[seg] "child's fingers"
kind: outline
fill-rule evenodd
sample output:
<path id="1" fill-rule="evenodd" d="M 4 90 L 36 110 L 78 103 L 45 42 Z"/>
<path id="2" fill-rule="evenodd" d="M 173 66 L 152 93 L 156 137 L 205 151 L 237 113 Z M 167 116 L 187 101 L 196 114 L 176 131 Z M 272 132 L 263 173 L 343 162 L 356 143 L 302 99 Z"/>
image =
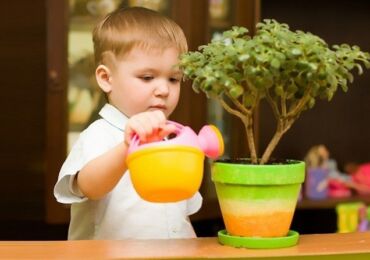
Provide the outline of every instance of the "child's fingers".
<path id="1" fill-rule="evenodd" d="M 147 131 L 141 122 L 137 120 L 131 120 L 128 125 L 126 129 L 127 133 L 126 140 L 127 143 L 131 143 L 130 142 L 134 134 L 136 134 L 138 135 L 140 140 L 143 141 L 145 141 L 147 135 L 146 133 Z"/>
<path id="2" fill-rule="evenodd" d="M 140 133 L 140 134 L 147 136 L 148 136 L 152 135 L 155 128 L 156 128 L 155 123 L 153 123 L 149 116 L 150 115 L 144 114 L 143 115 L 139 117 L 136 119 L 136 123 L 140 125 L 140 128 L 144 130 L 144 132 Z M 145 140 L 143 139 L 142 139 L 143 141 Z M 141 135 L 139 136 L 142 137 Z"/>
<path id="3" fill-rule="evenodd" d="M 149 114 L 146 120 L 148 125 L 150 125 L 152 131 L 151 132 L 153 135 L 157 133 L 163 124 L 162 120 L 157 117 L 156 113 L 152 114 Z"/>
<path id="4" fill-rule="evenodd" d="M 159 128 L 157 132 L 147 138 L 148 143 L 149 142 L 160 141 L 164 139 L 164 138 L 170 134 L 175 132 L 176 129 L 177 128 L 172 125 L 169 125 L 162 128 Z"/>
<path id="5" fill-rule="evenodd" d="M 141 142 L 146 142 L 157 141 L 162 139 L 169 134 L 175 131 L 175 126 L 167 124 L 167 119 L 162 111 L 158 110 L 159 111 L 153 111 L 141 113 L 136 115 L 129 119 L 126 127 L 125 134 L 125 140 L 127 144 L 131 144 L 130 143 L 132 137 L 136 132 Z"/>
<path id="6" fill-rule="evenodd" d="M 146 124 L 151 127 L 151 132 L 148 132 L 149 135 L 151 135 L 151 137 L 155 137 L 159 132 L 162 128 L 166 126 L 167 122 L 166 118 L 162 111 L 153 111 L 146 114 L 145 121 Z"/>
<path id="7" fill-rule="evenodd" d="M 175 132 L 176 130 L 176 126 L 175 126 L 171 124 L 168 124 L 164 126 L 159 130 L 158 134 L 160 138 L 161 139 L 162 139 L 170 134 Z"/>
<path id="8" fill-rule="evenodd" d="M 131 128 L 127 126 L 124 133 L 124 142 L 129 146 L 131 143 L 131 141 L 135 133 Z"/>
<path id="9" fill-rule="evenodd" d="M 158 110 L 157 111 L 153 111 L 151 115 L 151 119 L 155 121 L 158 126 L 158 128 L 161 127 L 165 126 L 167 124 L 167 120 L 165 115 L 162 111 Z"/>

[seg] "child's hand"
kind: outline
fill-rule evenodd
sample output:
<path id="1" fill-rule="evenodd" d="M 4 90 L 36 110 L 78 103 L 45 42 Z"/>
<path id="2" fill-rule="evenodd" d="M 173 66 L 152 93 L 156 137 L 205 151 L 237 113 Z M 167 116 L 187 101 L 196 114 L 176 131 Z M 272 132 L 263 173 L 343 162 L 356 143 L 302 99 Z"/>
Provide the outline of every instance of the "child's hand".
<path id="1" fill-rule="evenodd" d="M 162 140 L 166 136 L 175 131 L 176 127 L 170 124 L 167 124 L 167 120 L 163 112 L 159 110 L 155 110 L 157 111 L 152 111 L 140 113 L 133 116 L 128 120 L 125 130 L 125 142 L 129 147 L 129 145 L 134 134 L 137 134 L 139 138 L 141 143 L 145 143 Z"/>

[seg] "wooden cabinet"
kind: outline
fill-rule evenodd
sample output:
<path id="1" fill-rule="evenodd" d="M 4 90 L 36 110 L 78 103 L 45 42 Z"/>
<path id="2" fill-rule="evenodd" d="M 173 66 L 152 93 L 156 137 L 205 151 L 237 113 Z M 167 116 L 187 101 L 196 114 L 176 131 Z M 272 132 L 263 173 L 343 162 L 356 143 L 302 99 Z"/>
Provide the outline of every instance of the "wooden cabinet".
<path id="1" fill-rule="evenodd" d="M 300 29 L 317 34 L 327 40 L 329 44 L 345 42 L 357 44 L 369 52 L 370 37 L 365 33 L 370 24 L 370 6 L 368 1 L 355 1 L 341 0 L 334 2 L 306 1 L 298 6 L 291 0 L 276 1 L 272 0 L 230 0 L 216 1 L 176 0 L 171 2 L 167 13 L 183 28 L 189 42 L 189 50 L 195 50 L 198 46 L 209 42 L 214 32 L 227 29 L 232 25 L 246 26 L 253 34 L 255 23 L 264 18 L 273 18 L 291 25 L 292 29 Z M 39 1 L 40 6 L 46 5 L 45 19 L 33 21 L 40 31 L 38 40 L 47 47 L 48 52 L 35 48 L 47 62 L 42 59 L 38 65 L 47 68 L 47 82 L 33 81 L 34 86 L 32 90 L 21 85 L 29 95 L 24 101 L 33 96 L 41 102 L 31 109 L 23 107 L 19 108 L 31 113 L 35 113 L 36 120 L 32 127 L 36 140 L 28 136 L 28 152 L 18 156 L 36 162 L 32 168 L 39 181 L 30 186 L 37 188 L 40 196 L 46 198 L 46 204 L 37 204 L 39 208 L 44 210 L 47 222 L 60 222 L 67 221 L 66 208 L 55 202 L 51 192 L 61 164 L 65 158 L 67 124 L 66 97 L 67 72 L 66 67 L 66 17 L 68 6 L 62 1 Z M 326 101 L 319 101 L 314 109 L 306 111 L 284 138 L 275 152 L 275 156 L 301 159 L 310 146 L 320 143 L 327 145 L 332 155 L 338 162 L 340 166 L 349 161 L 365 162 L 370 160 L 368 150 L 370 143 L 369 127 L 370 123 L 367 116 L 370 112 L 369 93 L 370 72 L 366 71 L 365 75 L 355 80 L 355 84 L 351 85 L 349 93 L 345 94 L 339 91 L 329 105 Z M 210 105 L 204 94 L 195 94 L 190 86 L 190 82 L 186 82 L 182 88 L 181 100 L 171 119 L 190 126 L 197 130 L 209 120 Z M 231 137 L 228 142 L 230 156 L 245 156 L 247 152 L 243 127 L 238 118 L 223 113 L 223 118 L 231 131 L 223 133 Z M 260 150 L 265 147 L 274 127 L 270 112 L 266 106 L 262 105 L 256 119 L 257 146 Z M 212 20 L 209 7 L 210 2 L 224 3 L 228 4 L 229 12 L 223 22 Z M 204 204 L 214 200 L 213 185 L 208 171 L 202 189 L 205 199 Z M 210 208 L 204 207 L 194 219 L 201 219 L 210 215 L 210 212 L 218 212 L 217 206 Z M 40 144 L 36 148 L 36 153 L 30 152 L 34 143 Z M 41 25 L 48 25 L 46 32 L 41 30 Z M 24 120 L 30 120 L 28 116 L 22 114 Z M 37 57 L 36 53 L 28 54 Z M 21 146 L 21 142 L 14 142 Z M 36 132 L 41 129 L 45 132 Z M 11 183 L 16 183 L 14 178 Z"/>
<path id="2" fill-rule="evenodd" d="M 68 74 L 67 49 L 69 14 L 69 2 L 56 0 L 38 0 L 30 1 L 10 0 L 0 8 L 0 62 L 1 73 L 0 82 L 2 89 L 1 95 L 0 134 L 1 139 L 0 160 L 0 206 L 2 210 L 0 220 L 28 220 L 46 221 L 50 223 L 62 223 L 68 221 L 68 208 L 56 202 L 52 192 L 61 165 L 65 159 L 67 151 L 68 111 L 67 96 Z M 213 31 L 226 29 L 230 25 L 243 25 L 253 31 L 254 24 L 261 18 L 275 18 L 280 21 L 290 23 L 293 29 L 308 30 L 328 40 L 330 44 L 345 42 L 359 45 L 366 50 L 370 44 L 370 37 L 366 33 L 370 24 L 369 15 L 370 6 L 368 1 L 337 1 L 333 4 L 320 1 L 306 1 L 298 6 L 291 0 L 274 1 L 270 0 L 228 0 L 230 11 L 227 24 L 214 22 L 209 19 L 209 1 L 177 0 L 171 2 L 168 14 L 184 29 L 191 51 L 210 41 Z M 337 93 L 330 105 L 321 100 L 312 111 L 305 112 L 303 116 L 283 139 L 275 155 L 281 157 L 302 158 L 309 147 L 318 143 L 326 144 L 334 157 L 342 164 L 348 161 L 369 162 L 370 135 L 368 130 L 370 125 L 368 117 L 370 110 L 368 99 L 370 95 L 370 74 L 367 70 L 365 75 L 357 79 L 347 94 Z M 195 94 L 187 81 L 182 89 L 181 100 L 172 119 L 191 126 L 197 130 L 208 121 L 208 101 L 203 94 Z M 230 136 L 231 155 L 245 156 L 246 152 L 244 132 L 238 118 L 228 117 L 228 123 L 233 132 Z M 258 117 L 257 132 L 260 148 L 264 147 L 274 127 L 266 107 L 262 106 Z M 206 192 L 213 187 L 207 176 L 208 183 L 202 189 Z"/>
<path id="3" fill-rule="evenodd" d="M 60 168 L 67 154 L 68 109 L 67 98 L 68 72 L 68 48 L 69 8 L 71 3 L 76 1 L 42 0 L 28 1 L 15 0 L 5 3 L 0 10 L 0 44 L 2 100 L 0 107 L 2 112 L 0 116 L 1 123 L 0 132 L 1 139 L 0 160 L 0 173 L 2 181 L 0 183 L 0 206 L 3 210 L 0 216 L 0 220 L 23 221 L 45 221 L 49 223 L 63 223 L 68 221 L 68 208 L 56 202 L 52 192 Z M 189 42 L 190 49 L 194 50 L 200 45 L 208 42 L 208 1 L 186 0 L 171 1 L 169 14 L 184 30 Z M 206 99 L 204 95 L 198 95 L 193 92 L 189 81 L 182 89 L 182 98 L 172 119 L 194 127 L 197 131 L 206 121 Z M 233 1 L 237 6 L 241 7 L 252 1 L 239 1 Z M 239 14 L 236 21 L 245 19 L 244 13 L 240 13 L 241 8 L 236 8 Z"/>
<path id="4" fill-rule="evenodd" d="M 0 119 L 1 123 L 0 132 L 1 139 L 0 160 L 0 194 L 1 220 L 33 220 L 44 219 L 46 210 L 45 203 L 45 188 L 47 140 L 47 99 L 48 94 L 46 73 L 47 69 L 47 63 L 46 0 L 26 1 L 16 0 L 2 3 L 0 10 L 0 59 L 1 77 L 0 81 L 1 89 Z M 53 118 L 57 122 L 61 118 Z"/>
<path id="5" fill-rule="evenodd" d="M 0 45 L 2 101 L 0 107 L 2 112 L 0 118 L 1 122 L 0 133 L 1 138 L 0 161 L 0 175 L 2 180 L 0 184 L 0 206 L 2 210 L 0 220 L 7 221 L 42 221 L 59 222 L 64 221 L 68 216 L 68 210 L 55 202 L 52 191 L 61 163 L 65 159 L 66 143 L 66 127 L 67 111 L 66 88 L 67 71 L 66 50 L 67 14 L 66 1 L 48 1 L 44 0 L 26 1 L 17 0 L 4 3 L 0 11 Z"/>

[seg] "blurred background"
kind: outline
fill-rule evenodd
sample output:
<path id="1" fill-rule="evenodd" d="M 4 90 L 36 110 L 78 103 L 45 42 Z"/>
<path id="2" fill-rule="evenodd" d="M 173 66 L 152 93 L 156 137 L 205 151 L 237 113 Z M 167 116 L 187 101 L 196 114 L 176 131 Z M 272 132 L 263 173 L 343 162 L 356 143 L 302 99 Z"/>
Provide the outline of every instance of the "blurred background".
<path id="1" fill-rule="evenodd" d="M 104 99 L 95 82 L 91 34 L 93 26 L 108 13 L 118 8 L 132 6 L 142 6 L 156 10 L 173 18 L 184 30 L 191 50 L 196 50 L 198 46 L 206 43 L 234 25 L 246 26 L 253 35 L 255 24 L 265 18 L 272 18 L 290 25 L 291 29 L 309 31 L 326 40 L 329 45 L 340 43 L 357 44 L 362 50 L 370 51 L 370 0 L 334 0 L 330 1 L 310 0 L 105 0 L 14 0 L 2 1 L 0 11 L 0 83 L 1 89 L 0 126 L 0 240 L 66 240 L 70 207 L 56 203 L 52 192 L 61 166 L 71 146 L 83 129 L 96 118 Z M 346 94 L 339 91 L 329 105 L 326 101 L 319 101 L 313 109 L 305 113 L 282 140 L 275 153 L 275 157 L 284 158 L 303 159 L 310 147 L 323 143 L 330 152 L 330 156 L 336 160 L 339 170 L 344 171 L 345 164 L 370 162 L 370 74 L 367 70 L 362 77 L 356 78 Z M 246 157 L 247 151 L 243 127 L 238 120 L 227 114 L 215 102 L 193 92 L 189 81 L 182 89 L 182 97 L 172 119 L 198 130 L 206 123 L 213 123 L 219 127 L 225 139 L 226 156 Z M 355 197 L 343 199 L 325 199 L 320 201 L 300 200 L 293 222 L 293 228 L 301 233 L 324 233 L 337 231 L 336 205 L 344 201 L 361 201 L 367 205 L 370 201 L 368 197 Z M 198 236 L 214 236 L 223 225 L 213 185 L 210 179 L 208 160 L 205 164 L 205 176 L 201 189 L 204 201 L 201 211 L 191 217 Z M 262 149 L 266 146 L 275 128 L 269 108 L 262 104 L 256 117 L 257 146 Z"/>

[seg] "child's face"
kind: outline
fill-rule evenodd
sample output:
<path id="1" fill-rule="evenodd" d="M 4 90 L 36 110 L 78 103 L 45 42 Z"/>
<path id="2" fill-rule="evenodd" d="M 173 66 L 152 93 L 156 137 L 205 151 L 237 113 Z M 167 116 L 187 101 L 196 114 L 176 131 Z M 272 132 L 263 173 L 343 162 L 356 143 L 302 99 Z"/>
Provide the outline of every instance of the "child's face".
<path id="1" fill-rule="evenodd" d="M 178 63 L 178 58 L 179 54 L 177 48 L 167 48 L 163 52 L 151 50 L 144 50 L 140 48 L 135 48 L 116 64 L 116 69 L 112 72 L 111 85 L 111 90 L 108 94 L 109 99 L 112 104 L 129 117 L 141 112 L 161 109 L 167 117 L 173 112 L 178 102 L 180 91 L 180 83 L 182 76 L 181 71 L 174 66 Z"/>

